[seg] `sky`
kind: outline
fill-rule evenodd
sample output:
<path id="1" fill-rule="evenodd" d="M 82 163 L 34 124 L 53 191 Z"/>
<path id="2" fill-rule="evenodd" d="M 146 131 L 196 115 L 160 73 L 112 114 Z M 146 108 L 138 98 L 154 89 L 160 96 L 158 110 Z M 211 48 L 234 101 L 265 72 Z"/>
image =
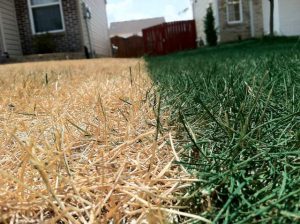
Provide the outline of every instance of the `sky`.
<path id="1" fill-rule="evenodd" d="M 190 0 L 107 0 L 107 9 L 108 19 L 109 25 L 111 22 L 122 21 L 139 19 L 157 17 L 164 16 L 167 22 L 171 21 L 192 19 L 192 12 L 190 2 Z"/>

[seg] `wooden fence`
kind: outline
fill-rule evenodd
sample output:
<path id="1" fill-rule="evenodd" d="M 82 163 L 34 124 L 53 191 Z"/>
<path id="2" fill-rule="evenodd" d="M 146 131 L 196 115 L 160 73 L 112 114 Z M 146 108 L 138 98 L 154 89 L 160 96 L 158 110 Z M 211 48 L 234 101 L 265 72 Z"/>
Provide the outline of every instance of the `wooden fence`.
<path id="1" fill-rule="evenodd" d="M 182 21 L 166 23 L 148 28 L 143 30 L 144 48 L 145 54 L 150 55 L 163 55 L 183 50 L 191 49 L 195 49 L 197 45 L 196 44 L 196 26 L 194 20 L 187 21 Z"/>
<path id="2" fill-rule="evenodd" d="M 141 57 L 144 55 L 144 46 L 143 37 L 137 36 L 133 36 L 126 38 L 124 38 L 116 36 L 116 37 L 111 38 L 111 41 L 112 45 L 116 46 L 118 48 L 113 50 L 114 54 L 114 57 L 122 58 L 126 58 Z"/>

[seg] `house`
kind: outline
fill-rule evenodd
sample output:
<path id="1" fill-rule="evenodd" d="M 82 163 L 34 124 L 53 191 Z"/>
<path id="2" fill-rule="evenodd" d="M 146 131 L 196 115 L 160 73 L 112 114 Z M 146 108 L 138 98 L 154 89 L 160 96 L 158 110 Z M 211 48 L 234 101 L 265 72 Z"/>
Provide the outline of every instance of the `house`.
<path id="1" fill-rule="evenodd" d="M 192 0 L 194 19 L 196 20 L 197 32 L 197 37 L 198 41 L 202 40 L 205 44 L 204 21 L 207 7 L 211 4 L 214 12 L 215 24 L 218 34 L 218 38 L 219 42 L 226 42 L 263 36 L 269 34 L 270 14 L 270 5 L 269 0 Z M 287 36 L 300 35 L 300 0 L 274 0 L 275 4 L 274 15 L 274 34 L 282 36 Z"/>
<path id="2" fill-rule="evenodd" d="M 91 55 L 99 56 L 103 55 L 107 56 L 111 56 L 111 51 L 106 11 L 106 0 L 0 0 L 0 49 L 2 56 L 5 52 L 11 57 L 17 57 L 22 55 L 26 55 L 39 53 L 46 48 L 50 52 L 41 52 L 44 53 L 66 53 L 82 55 L 89 53 Z"/>
<path id="3" fill-rule="evenodd" d="M 112 22 L 110 25 L 110 37 L 114 37 L 116 36 L 120 37 L 127 38 L 131 36 L 142 36 L 142 30 L 146 28 L 161 24 L 165 22 L 165 21 L 164 17 L 156 17 L 158 18 L 153 18 L 137 20 L 126 21 L 116 22 Z"/>

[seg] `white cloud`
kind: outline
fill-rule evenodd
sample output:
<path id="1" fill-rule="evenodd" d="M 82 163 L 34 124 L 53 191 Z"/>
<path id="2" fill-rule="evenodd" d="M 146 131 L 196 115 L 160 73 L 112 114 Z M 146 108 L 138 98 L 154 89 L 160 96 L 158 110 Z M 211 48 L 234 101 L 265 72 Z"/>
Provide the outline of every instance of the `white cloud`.
<path id="1" fill-rule="evenodd" d="M 167 21 L 168 22 L 172 21 L 187 20 L 192 19 L 191 9 L 190 8 L 186 9 L 186 8 L 179 11 L 172 5 L 167 5 L 164 10 L 164 15 Z"/>
<path id="2" fill-rule="evenodd" d="M 179 10 L 175 7 L 174 2 L 171 4 L 172 1 L 168 0 L 165 0 L 165 5 L 166 3 L 164 10 L 164 15 L 167 21 L 170 22 L 170 21 L 187 20 L 192 19 L 192 11 L 190 3 L 189 5 L 189 0 L 184 0 L 188 2 L 184 5 L 187 7 L 181 8 Z"/>
<path id="3" fill-rule="evenodd" d="M 121 1 L 113 3 L 108 3 L 107 6 L 107 12 L 109 20 L 109 22 L 116 21 L 123 21 L 141 19 L 146 18 L 151 16 L 146 14 L 146 13 L 141 12 L 134 7 L 136 5 L 135 4 L 134 0 L 125 0 Z"/>
<path id="4" fill-rule="evenodd" d="M 153 17 L 164 16 L 167 21 L 174 21 L 192 19 L 192 11 L 189 7 L 187 11 L 183 12 L 184 8 L 180 8 L 177 4 L 177 8 L 174 0 L 159 0 L 153 1 L 153 7 L 149 8 L 136 8 L 140 5 L 140 6 L 143 4 L 138 4 L 141 0 L 122 0 L 120 1 L 108 2 L 107 7 L 107 11 L 109 22 L 118 21 L 122 21 L 140 19 L 149 18 Z M 190 5 L 188 0 L 179 0 L 182 1 L 187 1 L 187 3 L 184 2 L 185 7 Z M 159 2 L 160 7 L 156 7 L 156 1 Z M 147 2 L 149 0 L 142 0 Z"/>
<path id="5" fill-rule="evenodd" d="M 130 7 L 130 6 L 133 2 L 133 0 L 124 0 L 122 1 L 121 1 L 113 3 L 109 2 L 107 5 L 107 11 L 111 13 L 112 13 L 118 10 Z"/>
<path id="6" fill-rule="evenodd" d="M 164 11 L 164 15 L 167 21 L 173 21 L 178 19 L 178 12 L 177 12 L 175 7 L 173 5 L 169 4 L 165 6 Z"/>

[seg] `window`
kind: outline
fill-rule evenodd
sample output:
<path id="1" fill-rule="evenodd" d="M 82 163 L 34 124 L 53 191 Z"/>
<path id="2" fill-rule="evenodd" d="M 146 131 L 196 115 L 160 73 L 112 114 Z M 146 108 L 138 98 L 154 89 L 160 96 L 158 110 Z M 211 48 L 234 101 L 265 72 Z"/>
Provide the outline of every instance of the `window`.
<path id="1" fill-rule="evenodd" d="M 48 32 L 59 32 L 64 31 L 64 27 L 63 14 L 62 9 L 61 0 L 28 0 L 30 14 L 32 31 L 34 34 Z"/>
<path id="2" fill-rule="evenodd" d="M 242 10 L 242 4 L 241 0 L 227 0 L 227 21 L 229 24 L 242 23 L 243 19 Z"/>

